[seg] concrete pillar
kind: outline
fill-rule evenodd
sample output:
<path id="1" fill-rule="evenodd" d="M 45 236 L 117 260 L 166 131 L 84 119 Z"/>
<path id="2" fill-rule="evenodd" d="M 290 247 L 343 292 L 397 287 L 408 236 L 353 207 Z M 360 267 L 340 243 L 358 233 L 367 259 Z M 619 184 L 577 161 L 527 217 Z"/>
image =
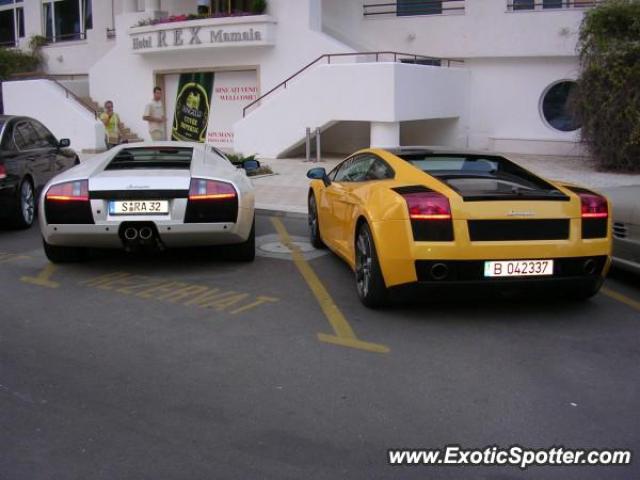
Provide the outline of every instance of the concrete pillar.
<path id="1" fill-rule="evenodd" d="M 136 0 L 123 0 L 122 9 L 123 7 L 123 13 L 130 13 L 137 12 L 138 8 L 138 1 Z"/>
<path id="2" fill-rule="evenodd" d="M 372 148 L 392 148 L 400 146 L 400 122 L 371 122 L 370 127 L 370 142 Z"/>
<path id="3" fill-rule="evenodd" d="M 145 0 L 145 12 L 150 13 L 152 13 L 160 11 L 160 0 Z"/>

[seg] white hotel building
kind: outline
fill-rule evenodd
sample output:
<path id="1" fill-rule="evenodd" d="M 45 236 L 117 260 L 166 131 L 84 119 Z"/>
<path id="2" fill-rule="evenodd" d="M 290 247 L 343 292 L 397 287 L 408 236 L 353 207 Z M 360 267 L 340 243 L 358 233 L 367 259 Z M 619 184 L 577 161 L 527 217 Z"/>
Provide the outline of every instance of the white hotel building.
<path id="1" fill-rule="evenodd" d="M 579 70 L 576 48 L 579 28 L 585 10 L 597 2 L 585 0 L 269 0 L 265 14 L 206 18 L 138 26 L 142 21 L 174 15 L 195 14 L 204 2 L 196 0 L 0 0 L 0 42 L 25 48 L 33 34 L 47 36 L 48 44 L 42 48 L 48 79 L 10 81 L 3 83 L 4 113 L 30 115 L 43 121 L 60 137 L 69 137 L 76 149 L 103 149 L 104 131 L 88 103 L 112 100 L 124 124 L 142 139 L 150 138 L 142 114 L 156 84 L 163 88 L 167 114 L 167 132 L 170 136 L 180 74 L 214 72 L 206 140 L 220 148 L 269 157 L 299 156 L 304 144 L 306 127 L 321 130 L 324 153 L 345 153 L 364 146 L 439 145 L 507 152 L 565 155 L 580 155 L 579 130 L 566 110 L 566 99 Z M 249 9 L 252 0 L 211 0 L 211 12 Z"/>

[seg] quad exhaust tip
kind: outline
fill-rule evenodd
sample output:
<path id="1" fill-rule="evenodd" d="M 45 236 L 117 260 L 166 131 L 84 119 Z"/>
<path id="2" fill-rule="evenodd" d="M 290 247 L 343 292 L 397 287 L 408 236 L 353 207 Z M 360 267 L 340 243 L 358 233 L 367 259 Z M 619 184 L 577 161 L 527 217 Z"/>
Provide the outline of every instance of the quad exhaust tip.
<path id="1" fill-rule="evenodd" d="M 446 279 L 449 273 L 449 269 L 447 265 L 443 263 L 435 263 L 431 268 L 430 272 L 433 279 L 438 281 Z"/>
<path id="2" fill-rule="evenodd" d="M 596 263 L 593 259 L 589 259 L 584 262 L 583 267 L 583 272 L 587 275 L 592 275 L 595 273 L 596 269 Z"/>
<path id="3" fill-rule="evenodd" d="M 125 229 L 124 234 L 124 238 L 129 241 L 135 241 L 138 236 L 139 235 L 138 230 L 132 227 L 129 227 Z"/>
<path id="4" fill-rule="evenodd" d="M 138 232 L 140 240 L 145 241 L 151 239 L 153 235 L 153 231 L 151 228 L 147 227 L 142 227 Z"/>

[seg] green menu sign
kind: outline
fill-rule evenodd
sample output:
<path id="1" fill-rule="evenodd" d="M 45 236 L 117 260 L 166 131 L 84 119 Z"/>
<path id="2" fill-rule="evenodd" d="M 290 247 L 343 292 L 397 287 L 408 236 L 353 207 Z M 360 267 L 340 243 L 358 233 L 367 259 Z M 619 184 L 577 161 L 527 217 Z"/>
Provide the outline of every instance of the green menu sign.
<path id="1" fill-rule="evenodd" d="M 210 102 L 214 76 L 213 72 L 189 73 L 180 75 L 172 131 L 172 140 L 182 141 L 205 142 L 210 110 Z"/>

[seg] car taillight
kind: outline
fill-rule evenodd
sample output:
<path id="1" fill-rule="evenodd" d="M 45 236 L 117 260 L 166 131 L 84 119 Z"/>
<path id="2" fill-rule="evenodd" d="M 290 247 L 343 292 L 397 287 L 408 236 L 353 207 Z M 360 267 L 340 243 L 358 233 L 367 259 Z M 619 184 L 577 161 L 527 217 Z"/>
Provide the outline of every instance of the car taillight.
<path id="1" fill-rule="evenodd" d="M 0 164 L 0 179 L 4 179 L 7 177 L 6 168 L 4 164 Z"/>
<path id="2" fill-rule="evenodd" d="M 591 191 L 580 187 L 570 186 L 567 188 L 575 193 L 579 196 L 581 204 L 581 235 L 583 239 L 606 238 L 608 233 L 608 203 L 606 198 Z"/>
<path id="3" fill-rule="evenodd" d="M 88 180 L 78 180 L 54 185 L 49 188 L 45 195 L 45 216 L 47 224 L 95 224 L 89 199 Z"/>
<path id="4" fill-rule="evenodd" d="M 238 215 L 238 193 L 232 184 L 224 182 L 212 180 L 193 178 L 191 182 L 185 218 L 185 223 L 235 223 Z"/>
<path id="5" fill-rule="evenodd" d="M 427 192 L 404 193 L 402 195 L 407 203 L 409 211 L 409 215 L 412 220 L 451 220 L 451 211 L 449 201 L 444 195 L 431 191 Z"/>
<path id="6" fill-rule="evenodd" d="M 237 196 L 235 189 L 231 184 L 219 181 L 200 179 L 192 179 L 189 192 L 189 200 L 193 200 L 197 201 L 204 200 L 214 200 L 231 199 Z"/>
<path id="7" fill-rule="evenodd" d="M 65 202 L 70 201 L 82 201 L 89 202 L 88 185 L 88 180 L 81 180 L 54 185 L 49 188 L 46 194 L 46 200 L 49 201 Z"/>
<path id="8" fill-rule="evenodd" d="M 454 237 L 453 232 L 453 226 L 451 209 L 449 201 L 447 197 L 439 193 L 421 186 L 415 186 L 411 187 L 402 187 L 394 189 L 406 201 L 413 234 L 414 240 L 419 241 L 452 241 Z"/>
<path id="9" fill-rule="evenodd" d="M 577 192 L 581 201 L 581 216 L 583 219 L 588 218 L 608 218 L 608 206 L 606 198 L 591 192 Z"/>

